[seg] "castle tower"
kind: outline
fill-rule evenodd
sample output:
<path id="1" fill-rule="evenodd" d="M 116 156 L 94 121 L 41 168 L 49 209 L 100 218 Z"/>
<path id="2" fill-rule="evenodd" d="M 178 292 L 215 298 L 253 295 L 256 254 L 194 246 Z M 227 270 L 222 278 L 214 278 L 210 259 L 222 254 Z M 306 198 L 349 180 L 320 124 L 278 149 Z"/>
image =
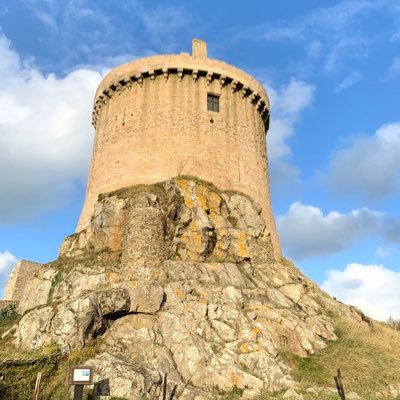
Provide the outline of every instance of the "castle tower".
<path id="1" fill-rule="evenodd" d="M 275 257 L 282 254 L 270 202 L 266 138 L 269 121 L 269 101 L 266 91 L 259 82 L 243 71 L 221 61 L 207 58 L 206 43 L 193 39 L 192 55 L 187 54 L 151 56 L 117 67 L 108 74 L 98 87 L 94 100 L 93 123 L 96 130 L 93 153 L 85 202 L 76 231 L 84 229 L 90 221 L 94 205 L 99 194 L 138 184 L 152 184 L 181 175 L 190 175 L 213 183 L 222 190 L 236 190 L 247 194 L 261 205 L 267 229 L 271 234 Z"/>

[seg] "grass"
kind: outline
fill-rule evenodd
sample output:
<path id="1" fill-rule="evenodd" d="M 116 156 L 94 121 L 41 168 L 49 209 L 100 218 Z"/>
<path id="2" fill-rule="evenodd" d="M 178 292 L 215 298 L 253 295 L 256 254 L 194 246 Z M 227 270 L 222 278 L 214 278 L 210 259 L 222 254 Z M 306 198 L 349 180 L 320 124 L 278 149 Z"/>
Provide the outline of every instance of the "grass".
<path id="1" fill-rule="evenodd" d="M 98 350 L 100 340 L 90 342 L 85 348 L 72 351 L 68 357 L 62 357 L 61 353 L 57 345 L 46 346 L 36 351 L 25 351 L 15 346 L 12 342 L 14 336 L 8 335 L 2 339 L 1 335 L 18 322 L 20 316 L 9 306 L 10 310 L 1 310 L 0 317 L 0 399 L 17 400 L 31 400 L 38 372 L 42 372 L 41 397 L 42 400 L 64 400 L 69 398 L 69 390 L 68 377 L 70 366 L 76 364 L 81 364 L 95 355 Z"/>
<path id="2" fill-rule="evenodd" d="M 337 368 L 341 369 L 344 386 L 347 393 L 356 392 L 366 400 L 372 400 L 376 398 L 375 393 L 386 389 L 389 384 L 400 383 L 400 349 L 399 345 L 400 333 L 387 325 L 375 322 L 373 327 L 348 320 L 338 320 L 336 328 L 338 340 L 330 342 L 328 347 L 317 354 L 309 357 L 300 357 L 282 350 L 281 356 L 292 369 L 291 373 L 293 377 L 299 384 L 299 390 L 303 391 L 311 387 L 335 387 L 333 378 L 336 374 Z M 313 397 L 309 394 L 306 399 Z M 259 400 L 264 399 L 260 396 Z"/>
<path id="3" fill-rule="evenodd" d="M 52 279 L 51 283 L 51 287 L 48 296 L 47 304 L 50 304 L 52 301 L 54 290 L 56 286 L 60 283 L 62 275 L 62 271 L 58 271 Z"/>

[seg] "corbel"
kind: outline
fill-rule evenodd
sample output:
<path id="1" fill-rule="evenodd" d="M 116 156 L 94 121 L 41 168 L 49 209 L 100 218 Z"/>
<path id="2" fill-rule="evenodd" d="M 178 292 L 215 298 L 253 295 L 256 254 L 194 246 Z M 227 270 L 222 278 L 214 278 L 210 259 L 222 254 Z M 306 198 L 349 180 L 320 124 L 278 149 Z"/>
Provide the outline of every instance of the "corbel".
<path id="1" fill-rule="evenodd" d="M 192 72 L 192 76 L 193 82 L 196 82 L 198 78 L 198 70 L 193 70 Z"/>
<path id="2" fill-rule="evenodd" d="M 231 84 L 232 93 L 233 92 L 235 92 L 237 90 L 238 82 L 237 80 L 233 80 Z"/>
<path id="3" fill-rule="evenodd" d="M 166 81 L 168 80 L 169 72 L 167 68 L 163 68 L 162 71 L 164 78 L 165 82 Z"/>
<path id="4" fill-rule="evenodd" d="M 120 94 L 123 88 L 124 87 L 120 84 L 122 83 L 117 82 L 119 83 L 114 84 L 115 88 L 115 92 L 118 92 Z"/>
<path id="5" fill-rule="evenodd" d="M 140 72 L 139 74 L 135 75 L 136 80 L 141 87 L 142 87 L 143 83 L 143 76 Z"/>
<path id="6" fill-rule="evenodd" d="M 251 103 L 255 104 L 255 102 L 257 95 L 254 91 L 249 97 L 249 98 L 251 102 Z"/>
<path id="7" fill-rule="evenodd" d="M 226 76 L 225 75 L 221 75 L 220 79 L 219 80 L 221 89 L 222 88 L 223 88 L 225 84 L 226 80 Z"/>
<path id="8" fill-rule="evenodd" d="M 212 81 L 213 74 L 212 72 L 208 72 L 206 76 L 207 85 L 210 85 Z"/>
<path id="9" fill-rule="evenodd" d="M 132 82 L 131 78 L 128 78 L 124 80 L 126 86 L 129 90 L 132 86 Z"/>

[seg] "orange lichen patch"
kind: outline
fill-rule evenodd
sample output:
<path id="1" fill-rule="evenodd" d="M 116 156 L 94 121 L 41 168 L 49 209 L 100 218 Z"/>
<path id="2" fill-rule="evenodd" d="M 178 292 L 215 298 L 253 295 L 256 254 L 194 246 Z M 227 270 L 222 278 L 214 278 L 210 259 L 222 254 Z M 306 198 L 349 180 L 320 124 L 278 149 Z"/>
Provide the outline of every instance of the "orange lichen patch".
<path id="1" fill-rule="evenodd" d="M 245 258 L 251 257 L 250 256 L 247 246 L 246 235 L 244 232 L 236 232 L 235 235 L 234 246 L 235 244 L 235 253 L 239 256 Z"/>
<path id="2" fill-rule="evenodd" d="M 305 294 L 306 291 L 304 287 L 302 287 L 300 291 L 301 291 L 302 294 Z"/>
<path id="3" fill-rule="evenodd" d="M 242 351 L 248 353 L 250 351 L 248 345 L 245 343 L 243 343 L 240 348 L 241 348 Z"/>
<path id="4" fill-rule="evenodd" d="M 208 205 L 211 212 L 211 213 L 220 214 L 220 208 L 222 200 L 222 199 L 218 194 L 214 192 L 208 191 Z"/>
<path id="5" fill-rule="evenodd" d="M 212 257 L 214 261 L 220 262 L 224 261 L 227 255 L 226 251 L 225 250 L 221 248 L 221 244 L 218 240 L 217 242 L 212 253 Z"/>
<path id="6" fill-rule="evenodd" d="M 136 288 L 138 283 L 137 281 L 133 280 L 132 281 L 131 279 L 130 284 L 132 288 Z"/>
<path id="7" fill-rule="evenodd" d="M 240 378 L 236 375 L 231 375 L 230 378 L 230 382 L 232 385 L 233 386 L 240 387 L 241 383 Z"/>
<path id="8" fill-rule="evenodd" d="M 203 289 L 200 293 L 201 298 L 202 297 L 205 297 L 206 295 L 206 293 Z"/>
<path id="9" fill-rule="evenodd" d="M 196 254 L 197 255 L 201 253 L 203 244 L 202 237 L 200 233 L 199 228 L 197 225 L 195 220 L 194 220 L 189 224 L 190 234 L 185 234 L 181 236 L 181 239 L 188 251 Z M 198 258 L 193 258 L 196 259 Z"/>
<path id="10" fill-rule="evenodd" d="M 114 272 L 108 272 L 107 275 L 107 279 L 110 285 L 112 285 L 117 282 L 117 278 L 118 274 Z"/>
<path id="11" fill-rule="evenodd" d="M 187 310 L 190 308 L 190 304 L 189 303 L 185 303 L 187 304 L 184 304 L 184 309 Z"/>
<path id="12" fill-rule="evenodd" d="M 207 191 L 204 187 L 200 186 L 197 190 L 195 195 L 196 195 L 197 202 L 197 206 L 205 211 L 209 209 L 208 205 L 207 196 Z"/>
<path id="13" fill-rule="evenodd" d="M 257 327 L 253 328 L 251 331 L 254 335 L 258 336 L 257 335 L 261 333 L 261 330 Z"/>
<path id="14" fill-rule="evenodd" d="M 184 299 L 186 296 L 184 291 L 180 289 L 177 289 L 176 292 L 177 297 L 182 298 L 180 299 Z"/>

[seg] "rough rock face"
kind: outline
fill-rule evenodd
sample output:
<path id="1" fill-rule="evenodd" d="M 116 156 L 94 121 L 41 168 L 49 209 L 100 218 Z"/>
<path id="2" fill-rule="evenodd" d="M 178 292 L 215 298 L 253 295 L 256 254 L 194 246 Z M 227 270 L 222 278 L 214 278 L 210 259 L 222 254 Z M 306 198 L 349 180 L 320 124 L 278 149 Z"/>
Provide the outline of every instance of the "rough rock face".
<path id="1" fill-rule="evenodd" d="M 88 340 L 102 336 L 100 354 L 87 363 L 95 365 L 98 381 L 107 382 L 106 390 L 100 382 L 96 387 L 100 394 L 137 399 L 144 395 L 159 394 L 162 374 L 167 373 L 171 382 L 177 384 L 181 400 L 205 400 L 218 398 L 218 394 L 236 387 L 244 390 L 244 397 L 251 397 L 263 389 L 274 390 L 292 386 L 290 373 L 279 356 L 278 350 L 285 349 L 301 355 L 311 354 L 336 338 L 331 321 L 326 315 L 326 309 L 360 319 L 364 316 L 353 308 L 340 304 L 321 291 L 286 260 L 273 260 L 270 236 L 260 215 L 260 207 L 249 198 L 239 193 L 222 193 L 211 185 L 192 179 L 179 178 L 159 185 L 136 187 L 100 196 L 90 226 L 85 230 L 66 238 L 60 249 L 60 259 L 46 266 L 30 283 L 30 294 L 21 301 L 20 311 L 25 312 L 15 332 L 15 343 L 30 350 L 55 341 L 67 352 L 71 349 L 84 346 Z"/>

